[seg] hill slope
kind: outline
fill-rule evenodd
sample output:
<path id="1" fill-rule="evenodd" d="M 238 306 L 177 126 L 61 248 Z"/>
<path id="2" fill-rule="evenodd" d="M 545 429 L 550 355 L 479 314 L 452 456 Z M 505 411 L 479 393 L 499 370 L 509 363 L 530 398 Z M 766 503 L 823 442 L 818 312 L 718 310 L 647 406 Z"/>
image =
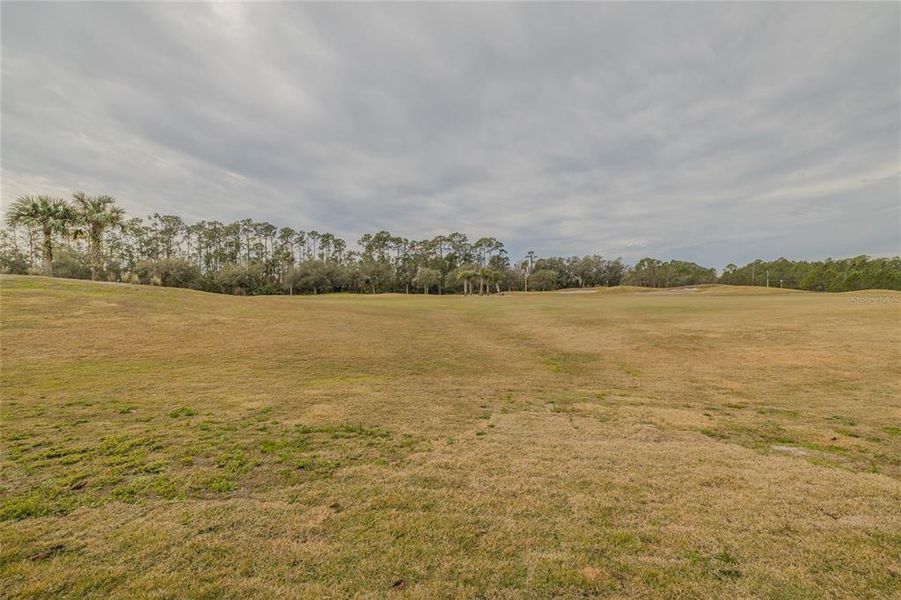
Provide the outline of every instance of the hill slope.
<path id="1" fill-rule="evenodd" d="M 896 590 L 901 515 L 898 303 L 855 303 L 846 294 L 524 294 L 490 298 L 325 296 L 241 298 L 168 289 L 4 276 L 0 281 L 2 340 L 2 476 L 0 480 L 0 584 L 5 597 L 170 595 L 343 597 L 361 595 L 549 597 L 664 595 L 725 596 L 884 595 Z"/>

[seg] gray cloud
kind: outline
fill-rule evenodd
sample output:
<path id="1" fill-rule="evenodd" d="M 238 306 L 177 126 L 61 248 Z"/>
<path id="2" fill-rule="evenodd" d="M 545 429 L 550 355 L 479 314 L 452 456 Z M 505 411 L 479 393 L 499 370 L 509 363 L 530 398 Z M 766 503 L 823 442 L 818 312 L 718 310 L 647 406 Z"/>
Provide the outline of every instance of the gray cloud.
<path id="1" fill-rule="evenodd" d="M 899 181 L 901 121 L 901 7 L 897 4 L 251 4 L 26 4 L 2 4 L 2 203 L 27 192 L 67 195 L 76 189 L 114 194 L 130 213 L 172 212 L 190 218 L 260 218 L 281 225 L 332 231 L 352 241 L 361 233 L 384 228 L 411 238 L 456 230 L 500 237 L 516 255 L 528 249 L 557 254 L 598 252 L 633 259 L 646 255 L 690 259 L 717 266 L 756 258 L 898 253 L 901 240 Z"/>

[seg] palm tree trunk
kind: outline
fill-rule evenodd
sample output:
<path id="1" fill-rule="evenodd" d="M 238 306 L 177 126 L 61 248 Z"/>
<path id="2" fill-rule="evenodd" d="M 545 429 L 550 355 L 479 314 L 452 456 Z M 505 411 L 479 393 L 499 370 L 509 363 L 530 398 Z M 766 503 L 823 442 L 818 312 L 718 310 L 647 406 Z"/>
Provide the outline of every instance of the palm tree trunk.
<path id="1" fill-rule="evenodd" d="M 91 278 L 94 282 L 98 279 L 102 266 L 101 248 L 102 242 L 101 232 L 94 229 L 91 233 L 89 241 L 89 248 L 91 272 Z"/>
<path id="2" fill-rule="evenodd" d="M 52 262 L 53 258 L 52 237 L 52 232 L 46 228 L 43 231 L 43 240 L 42 253 L 43 263 L 42 268 L 44 276 L 52 276 Z"/>

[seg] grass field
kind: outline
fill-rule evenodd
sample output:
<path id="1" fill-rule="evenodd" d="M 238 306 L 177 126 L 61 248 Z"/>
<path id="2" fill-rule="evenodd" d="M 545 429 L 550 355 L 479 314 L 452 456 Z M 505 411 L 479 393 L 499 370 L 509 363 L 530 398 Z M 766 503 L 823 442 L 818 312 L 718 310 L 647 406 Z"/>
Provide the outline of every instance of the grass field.
<path id="1" fill-rule="evenodd" d="M 501 297 L 407 296 L 233 297 L 170 289 L 5 276 L 2 285 L 2 469 L 0 482 L 0 597 L 92 596 L 97 597 L 501 597 L 665 596 L 794 598 L 898 596 L 901 574 L 901 295 L 885 291 L 832 295 L 719 286 L 661 292 L 626 288 L 587 293 L 510 294 Z"/>

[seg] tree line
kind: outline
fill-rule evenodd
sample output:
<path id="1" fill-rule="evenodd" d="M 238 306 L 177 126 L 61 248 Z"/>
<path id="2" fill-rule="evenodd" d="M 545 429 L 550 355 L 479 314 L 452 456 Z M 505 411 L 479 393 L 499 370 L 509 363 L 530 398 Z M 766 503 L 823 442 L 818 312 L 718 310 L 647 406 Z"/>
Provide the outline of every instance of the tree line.
<path id="1" fill-rule="evenodd" d="M 344 240 L 328 232 L 306 231 L 246 219 L 230 223 L 215 221 L 186 222 L 178 216 L 155 214 L 145 219 L 128 217 L 113 197 L 76 192 L 70 201 L 46 196 L 19 197 L 7 210 L 6 229 L 0 231 L 0 273 L 32 274 L 179 287 L 234 294 L 278 294 L 343 292 L 376 293 L 384 292 L 489 294 L 515 290 L 540 291 L 566 288 L 627 285 L 666 287 L 719 283 L 742 285 L 769 285 L 824 291 L 840 291 L 870 288 L 901 289 L 901 260 L 865 257 L 823 262 L 757 261 L 741 267 L 730 264 L 719 277 L 716 270 L 686 261 L 643 258 L 633 266 L 597 254 L 578 257 L 537 257 L 533 251 L 513 261 L 502 242 L 489 236 L 472 241 L 460 231 L 423 240 L 411 240 L 383 231 L 363 235 L 352 250 Z"/>
<path id="2" fill-rule="evenodd" d="M 820 261 L 791 261 L 783 258 L 773 261 L 756 260 L 741 267 L 734 264 L 727 265 L 718 281 L 725 284 L 740 285 L 764 285 L 824 292 L 840 292 L 867 289 L 884 289 L 901 290 L 901 257 L 872 258 L 865 255 L 851 258 Z"/>

